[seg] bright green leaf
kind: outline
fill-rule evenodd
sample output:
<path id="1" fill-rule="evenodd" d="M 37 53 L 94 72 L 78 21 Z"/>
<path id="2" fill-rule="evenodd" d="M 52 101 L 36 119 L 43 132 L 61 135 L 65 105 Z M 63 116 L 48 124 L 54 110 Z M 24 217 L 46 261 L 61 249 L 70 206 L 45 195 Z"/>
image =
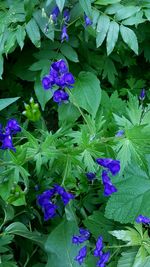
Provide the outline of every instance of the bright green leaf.
<path id="1" fill-rule="evenodd" d="M 0 111 L 4 109 L 5 108 L 19 99 L 19 97 L 14 97 L 16 98 L 10 98 L 0 99 Z"/>
<path id="2" fill-rule="evenodd" d="M 92 10 L 91 9 L 91 0 L 79 0 L 79 2 L 84 11 L 86 15 L 90 17 L 91 15 Z"/>
<path id="3" fill-rule="evenodd" d="M 59 8 L 59 9 L 61 13 L 63 9 L 65 4 L 65 0 L 56 0 L 56 3 Z"/>
<path id="4" fill-rule="evenodd" d="M 115 16 L 116 19 L 119 20 L 123 20 L 130 17 L 139 11 L 140 11 L 140 7 L 132 6 L 125 6 L 120 9 L 118 11 Z"/>
<path id="5" fill-rule="evenodd" d="M 109 55 L 113 50 L 117 41 L 119 32 L 119 27 L 118 23 L 117 23 L 114 21 L 110 22 L 110 24 L 109 29 L 107 34 L 107 38 L 106 43 L 107 41 L 107 54 Z"/>
<path id="6" fill-rule="evenodd" d="M 122 0 L 96 0 L 95 4 L 99 5 L 103 5 L 114 4 L 118 3 Z"/>
<path id="7" fill-rule="evenodd" d="M 109 17 L 105 15 L 101 15 L 98 20 L 97 29 L 96 43 L 97 47 L 101 46 L 101 45 L 103 42 L 105 38 L 109 27 L 110 21 Z"/>
<path id="8" fill-rule="evenodd" d="M 81 72 L 78 77 L 75 83 L 75 85 L 71 92 L 72 96 L 71 99 L 72 103 L 76 106 L 78 105 L 78 106 L 83 108 L 87 111 L 88 111 L 94 118 L 99 107 L 101 99 L 101 92 L 100 83 L 96 76 L 93 74 L 89 72 Z"/>
<path id="9" fill-rule="evenodd" d="M 122 25 L 120 27 L 120 32 L 123 40 L 137 55 L 138 53 L 138 43 L 137 38 L 133 30 L 129 29 L 129 28 Z"/>
<path id="10" fill-rule="evenodd" d="M 32 18 L 26 25 L 26 30 L 29 37 L 32 42 L 36 47 L 40 47 L 40 33 L 39 28 L 35 20 Z"/>

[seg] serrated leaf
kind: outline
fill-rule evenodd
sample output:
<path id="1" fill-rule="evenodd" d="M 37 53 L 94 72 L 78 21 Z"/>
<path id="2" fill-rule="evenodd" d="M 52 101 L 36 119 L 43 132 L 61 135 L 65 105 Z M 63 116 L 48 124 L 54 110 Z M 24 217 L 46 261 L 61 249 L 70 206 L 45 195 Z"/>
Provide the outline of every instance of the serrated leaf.
<path id="1" fill-rule="evenodd" d="M 71 61 L 75 62 L 79 62 L 78 55 L 76 52 L 69 44 L 63 43 L 60 50 L 63 55 Z"/>
<path id="2" fill-rule="evenodd" d="M 118 23 L 115 22 L 115 21 L 111 21 L 113 22 L 110 22 L 109 28 L 108 30 L 106 42 L 107 42 L 107 55 L 111 54 L 111 53 L 113 50 L 118 39 L 119 30 L 119 26 Z"/>
<path id="3" fill-rule="evenodd" d="M 72 95 L 71 100 L 73 104 L 83 108 L 87 111 L 88 111 L 94 118 L 99 107 L 101 99 L 101 92 L 100 83 L 96 76 L 92 73 L 88 72 L 81 72 L 78 77 L 76 81 L 75 85 L 71 92 Z"/>
<path id="4" fill-rule="evenodd" d="M 109 17 L 105 15 L 101 15 L 98 20 L 97 29 L 96 43 L 97 47 L 101 46 L 101 45 L 103 42 L 105 38 L 109 27 L 110 21 Z"/>
<path id="5" fill-rule="evenodd" d="M 139 11 L 140 11 L 140 7 L 132 6 L 125 6 L 120 9 L 118 11 L 115 16 L 116 19 L 119 20 L 123 20 L 130 17 Z"/>
<path id="6" fill-rule="evenodd" d="M 122 255 L 118 262 L 118 263 L 117 267 L 133 267 L 134 261 L 137 253 L 137 249 L 136 248 L 132 248 L 134 249 L 131 249 L 122 253 L 121 255 Z"/>
<path id="7" fill-rule="evenodd" d="M 114 4 L 118 3 L 122 0 L 98 0 L 94 3 L 98 5 L 103 5 Z"/>
<path id="8" fill-rule="evenodd" d="M 8 98 L 0 99 L 0 111 L 4 109 L 5 108 L 19 99 L 21 97 L 17 97 L 13 98 Z"/>
<path id="9" fill-rule="evenodd" d="M 138 231 L 133 228 L 128 227 L 128 230 L 119 230 L 111 231 L 110 233 L 119 240 L 121 240 L 128 243 L 127 244 L 127 245 L 136 246 L 136 245 L 140 245 L 142 240 L 142 237 Z"/>
<path id="10" fill-rule="evenodd" d="M 115 80 L 115 76 L 118 74 L 115 67 L 114 62 L 108 57 L 106 57 L 104 62 L 103 73 L 103 79 L 107 77 L 108 77 L 109 82 L 112 84 L 114 84 Z"/>
<path id="11" fill-rule="evenodd" d="M 26 25 L 26 30 L 29 37 L 32 42 L 36 47 L 40 47 L 40 33 L 39 28 L 35 20 L 32 18 Z"/>
<path id="12" fill-rule="evenodd" d="M 35 82 L 34 87 L 35 93 L 39 103 L 40 103 L 42 110 L 44 110 L 46 103 L 52 98 L 53 94 L 51 90 L 44 90 L 42 86 L 41 81 L 39 78 L 39 76 Z"/>
<path id="13" fill-rule="evenodd" d="M 118 221 L 122 223 L 134 223 L 137 216 L 141 214 L 145 216 L 150 217 L 149 203 L 150 197 L 150 178 L 143 170 L 142 172 L 140 168 L 134 166 L 136 165 L 135 164 L 127 168 L 124 174 L 124 178 L 120 178 L 120 182 L 114 183 L 118 190 L 119 191 L 112 195 L 108 201 L 106 208 L 105 215 L 108 219 L 112 219 Z"/>
<path id="14" fill-rule="evenodd" d="M 120 32 L 123 40 L 137 55 L 138 53 L 138 43 L 137 38 L 133 30 L 129 29 L 129 28 L 122 25 L 120 27 Z"/>
<path id="15" fill-rule="evenodd" d="M 79 0 L 79 2 L 81 6 L 86 14 L 86 15 L 90 17 L 91 15 L 92 10 L 91 7 L 91 0 Z"/>
<path id="16" fill-rule="evenodd" d="M 63 9 L 65 4 L 65 0 L 56 0 L 56 3 L 60 11 L 61 13 Z"/>

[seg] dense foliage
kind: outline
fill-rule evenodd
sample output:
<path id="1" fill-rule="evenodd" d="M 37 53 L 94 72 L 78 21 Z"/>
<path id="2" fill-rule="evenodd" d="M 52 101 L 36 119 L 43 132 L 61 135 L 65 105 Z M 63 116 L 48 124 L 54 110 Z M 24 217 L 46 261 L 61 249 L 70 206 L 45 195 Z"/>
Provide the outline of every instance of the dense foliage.
<path id="1" fill-rule="evenodd" d="M 79 266 L 88 267 L 150 267 L 150 240 L 149 236 L 150 212 L 150 110 L 150 52 L 149 48 L 150 36 L 150 0 L 67 0 L 2 0 L 0 6 L 0 117 L 0 266 L 5 267 L 23 266 L 28 267 L 75 267 Z"/>

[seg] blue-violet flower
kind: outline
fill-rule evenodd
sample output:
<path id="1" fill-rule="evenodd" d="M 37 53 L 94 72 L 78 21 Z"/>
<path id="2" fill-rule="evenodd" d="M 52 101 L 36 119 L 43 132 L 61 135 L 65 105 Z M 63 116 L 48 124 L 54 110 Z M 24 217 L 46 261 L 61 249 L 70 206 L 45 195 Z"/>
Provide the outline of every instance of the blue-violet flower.
<path id="1" fill-rule="evenodd" d="M 85 28 L 86 27 L 92 25 L 92 22 L 90 18 L 84 13 Z"/>
<path id="2" fill-rule="evenodd" d="M 136 222 L 139 223 L 149 224 L 150 222 L 150 218 L 146 217 L 142 215 L 140 215 L 136 218 Z"/>
<path id="3" fill-rule="evenodd" d="M 86 257 L 87 253 L 87 248 L 85 245 L 84 247 L 80 249 L 78 254 L 75 258 L 76 262 L 77 260 L 80 265 L 81 265 Z"/>

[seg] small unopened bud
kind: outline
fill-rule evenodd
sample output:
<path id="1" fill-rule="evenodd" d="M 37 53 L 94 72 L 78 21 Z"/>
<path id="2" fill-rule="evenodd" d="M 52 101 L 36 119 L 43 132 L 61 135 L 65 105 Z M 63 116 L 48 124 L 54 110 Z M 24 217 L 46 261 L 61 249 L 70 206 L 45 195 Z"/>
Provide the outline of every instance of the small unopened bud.
<path id="1" fill-rule="evenodd" d="M 140 93 L 139 98 L 142 102 L 145 98 L 146 93 L 144 88 L 143 88 Z"/>

